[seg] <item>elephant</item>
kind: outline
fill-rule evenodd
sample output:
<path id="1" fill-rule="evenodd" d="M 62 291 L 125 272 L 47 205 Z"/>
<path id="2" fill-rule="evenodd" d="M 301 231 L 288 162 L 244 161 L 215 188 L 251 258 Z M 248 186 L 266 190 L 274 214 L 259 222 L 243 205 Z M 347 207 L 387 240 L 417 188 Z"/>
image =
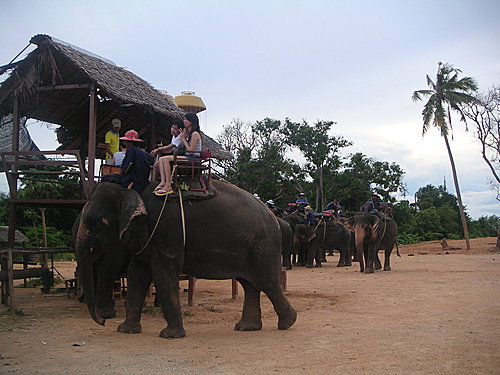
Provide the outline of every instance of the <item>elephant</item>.
<path id="1" fill-rule="evenodd" d="M 352 266 L 351 255 L 351 236 L 350 232 L 341 222 L 336 219 L 330 219 L 321 223 L 316 227 L 315 236 L 310 242 L 307 260 L 307 267 L 312 267 L 313 256 L 316 262 L 316 267 L 321 267 L 321 262 L 325 257 L 325 250 L 339 249 L 340 257 L 336 267 Z"/>
<path id="2" fill-rule="evenodd" d="M 282 266 L 288 270 L 292 269 L 292 264 L 291 260 L 293 243 L 293 232 L 291 227 L 289 223 L 282 219 L 276 216 L 282 235 Z"/>
<path id="3" fill-rule="evenodd" d="M 89 200 L 82 210 L 77 227 L 74 246 L 87 306 L 91 317 L 99 324 L 104 325 L 105 321 L 99 303 L 101 299 L 100 292 L 107 292 L 108 288 L 100 285 L 109 281 L 98 273 L 113 267 L 109 263 L 121 263 L 129 259 L 127 271 L 128 280 L 125 321 L 118 326 L 118 331 L 124 333 L 140 333 L 142 329 L 140 321 L 142 310 L 151 280 L 155 284 L 163 315 L 168 325 L 159 332 L 162 338 L 179 338 L 185 336 L 179 298 L 178 276 L 181 272 L 195 277 L 209 279 L 237 279 L 245 291 L 242 316 L 233 329 L 243 331 L 258 330 L 262 328 L 260 301 L 260 293 L 264 292 L 271 301 L 278 316 L 278 329 L 289 329 L 295 322 L 298 315 L 281 290 L 280 281 L 282 236 L 278 223 L 270 211 L 250 194 L 235 186 L 221 181 L 212 180 L 211 185 L 214 196 L 210 199 L 188 200 L 155 196 L 152 192 L 157 183 L 151 182 L 141 194 L 110 182 L 101 182 L 97 184 Z"/>
<path id="4" fill-rule="evenodd" d="M 360 212 L 355 215 L 346 221 L 346 224 L 354 234 L 357 257 L 360 265 L 360 272 L 373 273 L 374 269 L 382 269 L 378 255 L 378 251 L 382 248 L 385 252 L 384 270 L 387 271 L 391 270 L 390 261 L 390 256 L 396 241 L 398 230 L 396 222 L 391 217 L 380 217 L 371 213 Z M 364 261 L 366 262 L 366 268 L 365 270 Z"/>
<path id="5" fill-rule="evenodd" d="M 293 239 L 292 244 L 292 265 L 305 266 L 306 252 L 307 242 L 308 242 L 306 237 L 308 232 L 307 226 L 303 224 L 299 224 L 304 218 L 304 216 L 300 214 L 285 214 L 281 219 L 287 223 L 288 223 L 292 230 Z"/>
<path id="6" fill-rule="evenodd" d="M 294 243 L 295 251 L 298 255 L 298 265 L 310 268 L 314 266 L 314 260 L 316 267 L 322 267 L 321 263 L 324 257 L 324 249 L 340 249 L 340 258 L 337 267 L 351 266 L 350 247 L 350 233 L 348 229 L 336 219 L 322 220 L 319 225 L 315 227 L 306 225 L 300 223 L 301 217 L 297 215 L 288 215 L 283 217 L 284 220 L 291 223 L 294 230 Z"/>
<path id="7" fill-rule="evenodd" d="M 100 260 L 95 273 L 96 279 L 92 280 L 95 284 L 96 293 L 95 304 L 98 314 L 105 319 L 114 318 L 116 315 L 116 311 L 114 308 L 114 300 L 112 296 L 113 290 L 113 282 L 126 272 L 130 257 L 130 254 L 121 250 L 127 245 L 122 241 L 108 238 L 110 237 L 104 237 L 98 240 L 108 251 L 99 254 Z M 81 220 L 82 213 L 80 213 L 75 220 L 72 230 L 73 244 L 76 244 L 77 235 Z M 79 273 L 79 284 L 83 284 Z M 127 192 L 120 192 L 126 194 L 127 196 Z M 84 293 L 83 297 L 86 297 Z"/>

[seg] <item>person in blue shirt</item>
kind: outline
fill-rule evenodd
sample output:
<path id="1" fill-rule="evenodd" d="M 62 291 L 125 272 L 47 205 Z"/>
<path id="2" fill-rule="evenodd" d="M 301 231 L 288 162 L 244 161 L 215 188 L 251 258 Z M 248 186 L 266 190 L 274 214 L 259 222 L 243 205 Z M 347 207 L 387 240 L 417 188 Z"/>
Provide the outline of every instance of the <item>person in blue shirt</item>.
<path id="1" fill-rule="evenodd" d="M 305 195 L 306 194 L 302 192 L 299 194 L 299 198 L 296 201 L 296 203 L 300 206 L 304 207 L 308 205 L 308 201 Z"/>
<path id="2" fill-rule="evenodd" d="M 319 216 L 319 215 L 313 212 L 311 207 L 308 205 L 304 208 L 306 216 L 300 223 L 301 224 L 305 224 L 311 226 L 317 225 L 317 221 L 316 217 Z"/>
<path id="3" fill-rule="evenodd" d="M 338 199 L 334 199 L 333 201 L 328 203 L 323 209 L 322 211 L 331 211 L 338 216 L 342 216 L 342 212 L 340 202 L 339 204 Z"/>
<path id="4" fill-rule="evenodd" d="M 123 187 L 134 190 L 140 193 L 149 183 L 149 178 L 154 160 L 152 156 L 139 147 L 144 142 L 138 138 L 138 133 L 133 129 L 126 132 L 125 136 L 119 139 L 125 143 L 126 151 L 121 167 L 122 174 L 121 179 L 121 183 Z"/>
<path id="5" fill-rule="evenodd" d="M 381 202 L 379 195 L 375 193 L 373 193 L 370 199 L 367 200 L 363 207 L 363 211 L 371 213 L 381 217 L 383 216 L 380 210 L 382 210 L 382 211 L 391 206 L 390 204 L 383 202 Z"/>

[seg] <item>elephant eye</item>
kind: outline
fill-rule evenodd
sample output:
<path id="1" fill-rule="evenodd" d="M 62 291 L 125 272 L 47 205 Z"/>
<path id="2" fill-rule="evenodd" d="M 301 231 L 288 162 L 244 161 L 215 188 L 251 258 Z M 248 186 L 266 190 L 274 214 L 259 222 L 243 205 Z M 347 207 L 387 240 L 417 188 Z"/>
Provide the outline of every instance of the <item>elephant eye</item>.
<path id="1" fill-rule="evenodd" d="M 101 220 L 102 222 L 105 226 L 109 226 L 109 220 L 106 218 L 102 218 Z"/>

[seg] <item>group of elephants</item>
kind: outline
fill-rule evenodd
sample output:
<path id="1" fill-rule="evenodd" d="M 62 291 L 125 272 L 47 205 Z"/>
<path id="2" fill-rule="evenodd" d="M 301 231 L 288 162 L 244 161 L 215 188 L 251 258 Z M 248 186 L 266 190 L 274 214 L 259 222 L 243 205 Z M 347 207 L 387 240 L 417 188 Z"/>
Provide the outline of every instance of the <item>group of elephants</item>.
<path id="1" fill-rule="evenodd" d="M 128 279 L 125 321 L 119 325 L 118 331 L 125 333 L 141 333 L 141 314 L 150 284 L 154 282 L 162 311 L 167 326 L 159 334 L 165 338 L 185 337 L 179 297 L 178 274 L 183 273 L 206 279 L 236 279 L 244 288 L 244 300 L 241 318 L 235 325 L 235 330 L 247 331 L 262 329 L 260 296 L 263 291 L 270 300 L 278 316 L 278 329 L 288 329 L 296 322 L 297 313 L 282 292 L 280 281 L 283 254 L 283 265 L 290 268 L 292 253 L 299 255 L 297 264 L 320 265 L 323 249 L 340 251 L 339 267 L 351 265 L 351 231 L 353 232 L 360 266 L 364 270 L 362 252 L 366 260 L 366 273 L 381 265 L 376 254 L 379 249 L 386 249 L 384 269 L 390 270 L 389 257 L 398 230 L 393 220 L 381 220 L 371 214 L 357 214 L 343 225 L 337 219 L 317 228 L 314 234 L 292 215 L 279 220 L 259 201 L 250 194 L 231 184 L 212 180 L 213 197 L 185 202 L 176 199 L 154 196 L 153 191 L 156 184 L 152 183 L 140 194 L 110 182 L 102 182 L 96 185 L 92 195 L 75 222 L 73 229 L 73 238 L 78 267 L 79 278 L 90 315 L 99 324 L 103 325 L 106 319 L 116 316 L 112 297 L 113 281 L 125 271 Z"/>

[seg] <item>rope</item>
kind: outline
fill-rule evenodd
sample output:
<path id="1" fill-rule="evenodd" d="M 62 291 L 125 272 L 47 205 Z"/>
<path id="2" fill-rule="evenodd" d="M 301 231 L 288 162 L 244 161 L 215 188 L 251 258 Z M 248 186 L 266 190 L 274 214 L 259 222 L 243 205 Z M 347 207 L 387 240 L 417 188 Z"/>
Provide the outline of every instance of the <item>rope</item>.
<path id="1" fill-rule="evenodd" d="M 140 251 L 135 254 L 138 255 L 142 253 L 149 244 L 152 238 L 156 231 L 163 213 L 165 208 L 168 197 L 171 194 L 166 194 L 165 197 L 160 213 L 158 217 L 155 225 L 146 243 Z M 176 170 L 176 166 L 175 164 L 171 174 L 171 180 L 169 181 L 172 181 L 172 177 L 174 174 Z"/>
<path id="2" fill-rule="evenodd" d="M 181 218 L 183 237 L 183 247 L 185 247 L 186 239 L 186 234 L 185 219 L 183 203 L 182 195 L 182 191 L 183 190 L 179 189 L 179 195 L 181 214 Z"/>
<path id="3" fill-rule="evenodd" d="M 160 221 L 161 216 L 162 216 L 168 197 L 168 195 L 166 195 L 164 201 L 159 215 L 154 228 L 146 243 L 140 251 L 135 254 L 137 255 L 141 254 L 144 250 L 149 244 L 152 238 L 155 233 Z"/>

